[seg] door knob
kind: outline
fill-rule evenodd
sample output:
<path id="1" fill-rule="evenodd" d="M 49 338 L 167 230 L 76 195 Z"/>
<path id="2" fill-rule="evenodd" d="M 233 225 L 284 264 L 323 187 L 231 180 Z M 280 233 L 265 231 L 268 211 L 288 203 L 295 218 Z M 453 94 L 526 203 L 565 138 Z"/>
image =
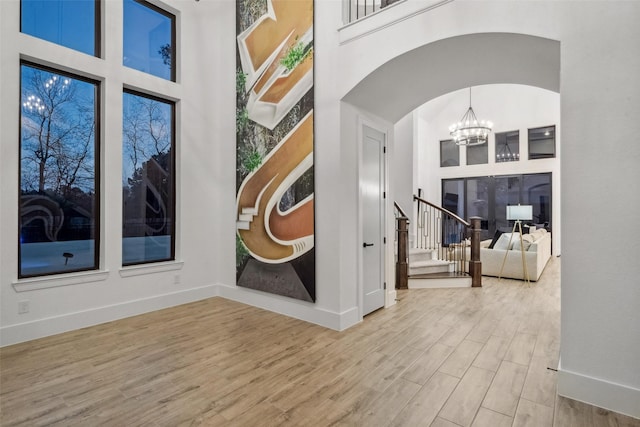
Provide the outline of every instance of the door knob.
<path id="1" fill-rule="evenodd" d="M 363 243 L 363 247 L 365 248 L 369 246 L 373 246 L 375 244 L 373 243 L 365 243 L 367 242 Z"/>

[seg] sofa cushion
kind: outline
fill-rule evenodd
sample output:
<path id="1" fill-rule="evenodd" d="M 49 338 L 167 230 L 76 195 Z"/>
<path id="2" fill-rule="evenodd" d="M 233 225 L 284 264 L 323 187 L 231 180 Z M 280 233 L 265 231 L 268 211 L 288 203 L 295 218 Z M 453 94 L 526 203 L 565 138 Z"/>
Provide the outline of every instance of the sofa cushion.
<path id="1" fill-rule="evenodd" d="M 547 230 L 542 228 L 541 229 L 537 229 L 533 232 L 529 234 L 534 238 L 534 242 L 539 240 L 544 237 L 547 233 Z"/>
<path id="2" fill-rule="evenodd" d="M 497 229 L 492 240 L 488 247 L 489 249 L 493 249 L 496 243 L 500 237 L 503 233 L 502 231 L 498 230 Z"/>
<path id="3" fill-rule="evenodd" d="M 522 239 L 522 250 L 524 251 L 528 251 L 530 247 L 534 240 L 533 238 L 534 237 L 529 234 L 523 234 Z M 519 238 L 517 239 L 516 240 L 514 236 L 514 240 L 512 247 L 513 250 L 521 250 L 521 243 Z"/>
<path id="4" fill-rule="evenodd" d="M 512 233 L 503 233 L 499 238 L 495 244 L 493 248 L 493 249 L 500 250 L 507 250 L 513 245 L 513 241 L 514 239 L 515 240 L 517 236 L 519 241 L 519 238 L 515 232 L 513 240 L 511 239 Z"/>

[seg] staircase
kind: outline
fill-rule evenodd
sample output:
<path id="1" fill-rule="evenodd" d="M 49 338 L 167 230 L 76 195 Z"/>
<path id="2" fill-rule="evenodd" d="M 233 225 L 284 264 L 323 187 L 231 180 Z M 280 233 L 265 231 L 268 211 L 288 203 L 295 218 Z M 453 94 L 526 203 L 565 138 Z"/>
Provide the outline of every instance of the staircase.
<path id="1" fill-rule="evenodd" d="M 438 260 L 437 251 L 433 249 L 410 248 L 409 252 L 408 289 L 439 288 L 464 287 L 471 287 L 471 278 L 469 275 L 456 272 L 456 261 Z"/>
<path id="2" fill-rule="evenodd" d="M 479 218 L 474 218 L 468 223 L 453 213 L 414 196 L 416 203 L 416 222 L 411 229 L 416 233 L 409 236 L 409 228 L 406 215 L 396 203 L 397 242 L 396 251 L 397 258 L 396 271 L 396 289 L 444 288 L 481 286 L 481 270 L 479 258 Z M 471 246 L 471 257 L 469 257 L 469 246 Z"/>

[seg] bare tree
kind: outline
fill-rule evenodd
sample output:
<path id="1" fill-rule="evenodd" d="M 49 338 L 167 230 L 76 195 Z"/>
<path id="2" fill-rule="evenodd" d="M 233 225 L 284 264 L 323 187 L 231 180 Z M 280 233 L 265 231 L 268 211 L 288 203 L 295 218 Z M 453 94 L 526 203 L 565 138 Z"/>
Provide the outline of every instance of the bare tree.
<path id="1" fill-rule="evenodd" d="M 74 186 L 88 187 L 93 179 L 94 175 L 92 159 L 95 128 L 93 100 L 83 98 L 79 93 L 72 79 L 41 70 L 29 68 L 25 68 L 23 88 L 22 145 L 22 190 L 27 191 L 37 191 L 43 194 L 47 189 L 63 196 Z"/>
<path id="2" fill-rule="evenodd" d="M 130 161 L 132 172 L 138 169 L 142 163 L 150 158 L 167 152 L 171 146 L 171 121 L 162 108 L 165 104 L 149 98 L 135 95 L 127 97 L 129 104 L 123 119 L 123 149 Z"/>

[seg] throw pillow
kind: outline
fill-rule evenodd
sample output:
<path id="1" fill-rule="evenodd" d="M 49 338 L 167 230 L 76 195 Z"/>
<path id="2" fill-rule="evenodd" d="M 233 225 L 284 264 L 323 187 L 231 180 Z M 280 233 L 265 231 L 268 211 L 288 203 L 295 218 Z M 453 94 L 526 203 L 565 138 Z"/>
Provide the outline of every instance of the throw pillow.
<path id="1" fill-rule="evenodd" d="M 523 236 L 522 246 L 522 250 L 527 252 L 530 247 L 532 242 L 531 242 L 527 239 L 523 238 L 527 235 Z M 519 238 L 517 239 L 514 237 L 515 242 L 513 243 L 512 248 L 514 250 L 520 251 L 521 249 L 521 243 Z"/>
<path id="2" fill-rule="evenodd" d="M 492 240 L 488 247 L 489 249 L 493 249 L 496 243 L 500 237 L 503 233 L 502 231 L 498 230 L 497 229 Z"/>
<path id="3" fill-rule="evenodd" d="M 495 245 L 493 249 L 500 250 L 508 250 L 509 248 L 509 244 L 514 242 L 510 242 L 511 237 L 512 233 L 503 233 L 499 238 Z M 516 236 L 514 234 L 514 240 Z"/>

